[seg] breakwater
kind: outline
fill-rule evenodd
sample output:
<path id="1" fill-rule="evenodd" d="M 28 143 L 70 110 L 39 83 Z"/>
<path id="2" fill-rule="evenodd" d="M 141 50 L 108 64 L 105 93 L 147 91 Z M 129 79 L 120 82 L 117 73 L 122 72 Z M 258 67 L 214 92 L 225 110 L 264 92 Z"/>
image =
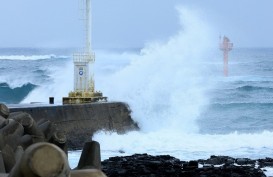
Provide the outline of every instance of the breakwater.
<path id="1" fill-rule="evenodd" d="M 63 105 L 56 105 L 52 106 L 50 105 L 44 106 L 34 105 L 25 107 L 9 107 L 10 112 L 27 112 L 32 116 L 35 121 L 39 121 L 43 119 L 49 120 L 54 123 L 57 127 L 59 131 L 63 131 L 66 135 L 68 140 L 68 147 L 71 149 L 81 149 L 84 143 L 85 142 L 91 140 L 92 135 L 96 132 L 101 130 L 105 131 L 116 132 L 122 134 L 132 130 L 138 130 L 138 124 L 132 120 L 131 115 L 131 111 L 129 107 L 126 103 L 120 102 L 98 102 L 96 103 L 83 104 Z"/>

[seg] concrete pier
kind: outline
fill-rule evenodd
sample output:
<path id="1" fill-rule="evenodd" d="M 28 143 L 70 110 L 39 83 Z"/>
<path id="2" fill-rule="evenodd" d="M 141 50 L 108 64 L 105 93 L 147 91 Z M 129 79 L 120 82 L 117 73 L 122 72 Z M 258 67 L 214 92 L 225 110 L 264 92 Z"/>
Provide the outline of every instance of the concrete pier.
<path id="1" fill-rule="evenodd" d="M 33 118 L 37 122 L 47 119 L 55 124 L 59 130 L 66 134 L 68 141 L 68 145 L 69 149 L 81 149 L 85 142 L 91 140 L 92 135 L 96 132 L 101 130 L 106 131 L 116 132 L 122 134 L 132 130 L 138 130 L 137 124 L 132 119 L 130 115 L 131 111 L 126 103 L 120 102 L 95 102 L 97 103 L 67 105 L 45 106 L 14 107 L 9 107 L 10 112 L 20 112 L 20 111 L 29 113 Z"/>

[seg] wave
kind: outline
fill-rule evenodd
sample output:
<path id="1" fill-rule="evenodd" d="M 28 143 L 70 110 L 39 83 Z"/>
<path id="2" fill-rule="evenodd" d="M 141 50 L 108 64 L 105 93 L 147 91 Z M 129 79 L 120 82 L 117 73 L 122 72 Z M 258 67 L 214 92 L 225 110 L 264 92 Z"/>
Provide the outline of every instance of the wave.
<path id="1" fill-rule="evenodd" d="M 272 107 L 273 109 L 273 103 L 267 102 L 269 103 L 263 102 L 233 102 L 229 103 L 214 103 L 209 106 L 216 109 L 223 109 L 225 110 L 229 108 L 234 108 L 238 109 L 243 108 L 247 108 L 248 110 L 251 109 L 256 109 L 267 108 Z"/>
<path id="2" fill-rule="evenodd" d="M 223 79 L 222 77 L 214 77 L 216 78 L 215 82 L 216 81 L 224 83 L 239 83 L 237 84 L 241 83 L 250 82 L 250 83 L 255 82 L 268 83 L 273 82 L 273 78 L 271 76 L 267 76 L 263 75 L 264 76 L 256 75 L 249 74 L 244 76 L 245 75 L 232 76 L 232 75 L 228 77 Z"/>
<path id="3" fill-rule="evenodd" d="M 0 56 L 0 60 L 38 60 L 53 59 L 58 59 L 69 58 L 69 56 L 59 56 L 52 54 L 48 55 L 6 55 Z"/>
<path id="4" fill-rule="evenodd" d="M 262 90 L 272 92 L 273 90 L 273 88 L 267 87 L 254 86 L 248 85 L 244 85 L 246 86 L 242 86 L 235 89 L 241 91 L 255 91 Z"/>
<path id="5" fill-rule="evenodd" d="M 31 83 L 27 83 L 19 87 L 13 88 L 10 87 L 8 83 L 4 82 L 5 83 L 0 83 L 0 102 L 7 104 L 16 104 L 21 102 L 31 91 L 37 87 L 38 86 Z"/>
<path id="6" fill-rule="evenodd" d="M 142 49 L 139 55 L 134 56 L 131 63 L 112 75 L 105 79 L 108 82 L 104 82 L 102 86 L 105 94 L 112 100 L 123 100 L 128 103 L 133 111 L 133 117 L 139 124 L 142 130 L 147 132 L 166 129 L 176 129 L 177 131 L 192 132 L 198 131 L 198 127 L 195 122 L 196 119 L 209 100 L 205 94 L 207 87 L 210 87 L 209 80 L 204 74 L 210 72 L 209 67 L 202 67 L 203 63 L 203 58 L 210 46 L 210 28 L 199 19 L 194 13 L 187 9 L 183 8 L 178 8 L 182 26 L 181 30 L 164 42 L 150 42 Z M 202 28 L 202 31 L 197 30 Z"/>
<path id="7" fill-rule="evenodd" d="M 273 134 L 273 132 L 265 131 L 258 133 L 242 133 L 234 132 L 227 134 L 199 134 L 195 133 L 191 134 L 183 134 L 171 131 L 167 132 L 152 132 L 148 133 L 140 132 L 130 132 L 125 135 L 118 135 L 114 133 L 109 136 L 109 134 L 103 132 L 99 132 L 94 135 L 93 139 L 100 142 L 102 152 L 118 152 L 118 150 L 123 150 L 126 155 L 137 153 L 148 153 L 153 155 L 166 154 L 172 155 L 182 160 L 188 160 L 208 158 L 211 155 L 226 155 L 235 157 L 262 158 L 272 154 L 272 150 L 273 142 L 271 141 Z M 112 153 L 112 156 L 121 154 L 118 153 Z M 122 143 L 116 143 L 118 142 L 124 142 Z"/>

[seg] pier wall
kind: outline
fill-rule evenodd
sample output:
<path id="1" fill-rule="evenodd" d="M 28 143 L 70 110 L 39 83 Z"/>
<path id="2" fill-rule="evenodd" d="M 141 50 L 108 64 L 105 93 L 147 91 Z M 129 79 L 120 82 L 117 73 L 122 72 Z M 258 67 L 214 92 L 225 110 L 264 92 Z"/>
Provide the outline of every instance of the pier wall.
<path id="1" fill-rule="evenodd" d="M 92 135 L 96 132 L 101 130 L 105 131 L 116 132 L 122 134 L 132 130 L 138 130 L 138 126 L 132 119 L 130 115 L 131 111 L 129 107 L 126 103 L 120 102 L 103 102 L 101 103 L 79 104 L 67 105 L 47 106 L 27 107 L 23 107 L 9 108 L 10 112 L 19 112 L 21 111 L 29 113 L 33 118 L 34 120 L 38 121 L 42 119 L 46 119 L 51 121 L 55 123 L 58 129 L 62 131 L 67 135 L 68 143 L 69 148 L 74 149 L 79 149 L 83 146 L 84 142 L 91 139 Z"/>

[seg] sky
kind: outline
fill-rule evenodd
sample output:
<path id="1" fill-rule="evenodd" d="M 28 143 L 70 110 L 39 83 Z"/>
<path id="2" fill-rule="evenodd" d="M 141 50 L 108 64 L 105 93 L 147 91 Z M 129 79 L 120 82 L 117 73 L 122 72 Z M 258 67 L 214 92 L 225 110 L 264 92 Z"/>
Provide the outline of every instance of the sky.
<path id="1" fill-rule="evenodd" d="M 236 47 L 273 47 L 273 12 L 272 10 L 273 4 L 272 0 L 191 0 L 92 0 L 92 44 L 93 48 L 123 48 L 142 47 L 148 42 L 156 40 L 166 40 L 180 30 L 180 24 L 176 7 L 179 5 L 200 12 L 201 18 L 212 28 L 215 33 L 215 41 L 218 41 L 219 35 L 227 35 Z M 83 24 L 80 19 L 79 0 L 7 0 L 0 0 L 0 47 L 72 47 L 76 47 L 83 44 Z"/>

